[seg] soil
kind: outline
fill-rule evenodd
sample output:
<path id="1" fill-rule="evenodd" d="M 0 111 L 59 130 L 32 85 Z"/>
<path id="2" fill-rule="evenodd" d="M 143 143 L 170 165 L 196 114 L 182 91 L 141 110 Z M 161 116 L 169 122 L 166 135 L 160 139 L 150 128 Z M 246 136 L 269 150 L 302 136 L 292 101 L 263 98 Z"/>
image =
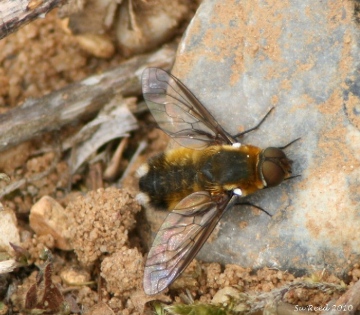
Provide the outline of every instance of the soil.
<path id="1" fill-rule="evenodd" d="M 29 312 L 53 314 L 78 313 L 82 309 L 84 314 L 152 314 L 154 310 L 153 301 L 158 300 L 169 306 L 175 303 L 210 303 L 216 295 L 217 302 L 228 296 L 229 288 L 234 288 L 230 295 L 234 297 L 234 311 L 258 306 L 264 308 L 265 302 L 279 299 L 294 306 L 322 306 L 331 301 L 335 301 L 344 291 L 347 285 L 352 286 L 360 277 L 360 266 L 356 263 L 345 282 L 326 272 L 297 278 L 289 272 L 271 269 L 252 270 L 235 265 L 222 266 L 216 263 L 205 263 L 194 260 L 177 281 L 165 292 L 156 296 L 146 296 L 142 288 L 143 267 L 148 247 L 150 233 L 144 218 L 144 211 L 135 200 L 137 185 L 135 170 L 149 157 L 164 150 L 168 139 L 161 131 L 153 128 L 154 124 L 148 115 L 138 115 L 140 128 L 132 135 L 122 158 L 120 173 L 125 170 L 139 141 L 145 139 L 148 143 L 147 149 L 135 162 L 124 181 L 121 189 L 114 188 L 115 183 L 96 179 L 104 166 L 101 161 L 99 168 L 89 165 L 71 177 L 65 154 L 47 176 L 21 186 L 1 201 L 4 208 L 15 213 L 21 241 L 18 245 L 28 252 L 27 266 L 18 268 L 11 273 L 0 275 L 0 310 L 0 315 L 6 309 L 14 313 L 25 314 Z M 108 59 L 99 59 L 82 50 L 74 37 L 62 30 L 62 22 L 54 11 L 44 19 L 39 19 L 0 41 L 0 113 L 4 113 L 21 104 L 26 98 L 37 98 L 70 84 L 118 65 L 125 58 L 118 52 Z M 0 171 L 9 175 L 13 182 L 49 169 L 54 158 L 54 134 L 49 134 L 1 153 L 0 160 Z M 49 196 L 58 203 L 66 215 L 66 219 L 62 221 L 61 235 L 50 233 L 39 235 L 33 230 L 29 219 L 30 209 L 44 196 Z M 58 131 L 60 139 L 79 130 L 83 121 Z M 71 250 L 61 250 L 56 246 L 59 236 L 69 240 Z M 44 248 L 51 251 L 44 256 Z M 7 183 L 1 182 L 3 188 Z"/>

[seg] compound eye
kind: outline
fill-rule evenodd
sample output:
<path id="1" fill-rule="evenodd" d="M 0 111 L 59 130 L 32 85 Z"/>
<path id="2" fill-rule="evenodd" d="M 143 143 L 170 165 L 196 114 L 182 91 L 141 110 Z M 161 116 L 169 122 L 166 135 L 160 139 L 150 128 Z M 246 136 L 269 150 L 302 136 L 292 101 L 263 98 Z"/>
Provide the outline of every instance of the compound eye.
<path id="1" fill-rule="evenodd" d="M 263 155 L 266 158 L 264 159 L 271 158 L 269 159 L 276 158 L 286 158 L 286 156 L 284 152 L 280 149 L 279 148 L 269 147 L 264 150 Z"/>
<path id="2" fill-rule="evenodd" d="M 284 171 L 283 170 L 279 165 L 272 161 L 267 160 L 269 161 L 264 161 L 262 165 L 262 174 L 265 181 L 267 185 L 267 187 L 271 187 L 279 185 L 284 179 L 285 175 Z"/>
<path id="3" fill-rule="evenodd" d="M 284 179 L 286 174 L 285 173 L 283 166 L 284 161 L 287 160 L 285 153 L 280 149 L 271 147 L 263 150 L 263 161 L 261 169 L 263 177 L 267 185 L 267 187 L 271 187 L 279 185 Z"/>

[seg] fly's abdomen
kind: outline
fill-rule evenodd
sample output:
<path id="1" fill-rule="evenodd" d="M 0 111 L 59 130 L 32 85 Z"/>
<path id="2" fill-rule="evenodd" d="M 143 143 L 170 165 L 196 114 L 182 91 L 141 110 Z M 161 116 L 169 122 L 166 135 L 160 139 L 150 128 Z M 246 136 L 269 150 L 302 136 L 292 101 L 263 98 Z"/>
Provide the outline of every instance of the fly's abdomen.
<path id="1" fill-rule="evenodd" d="M 153 207 L 167 209 L 172 209 L 178 202 L 191 193 L 195 191 L 197 173 L 192 164 L 191 158 L 187 158 L 183 156 L 181 160 L 173 160 L 166 152 L 153 158 L 148 162 L 146 170 L 139 180 L 139 187 L 141 191 L 147 195 L 149 204 Z"/>

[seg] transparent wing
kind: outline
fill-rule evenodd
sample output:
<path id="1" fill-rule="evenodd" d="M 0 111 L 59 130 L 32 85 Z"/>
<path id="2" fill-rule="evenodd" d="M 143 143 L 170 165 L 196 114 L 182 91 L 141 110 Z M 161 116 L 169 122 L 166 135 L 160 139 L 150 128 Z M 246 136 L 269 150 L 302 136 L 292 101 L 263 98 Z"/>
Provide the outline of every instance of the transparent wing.
<path id="1" fill-rule="evenodd" d="M 157 234 L 148 255 L 144 272 L 144 290 L 146 294 L 151 295 L 159 293 L 166 288 L 176 279 L 192 260 L 201 248 L 215 227 L 224 212 L 233 205 L 235 198 L 227 195 L 216 196 L 217 201 L 207 192 L 204 191 L 191 194 L 182 200 L 167 217 Z"/>
<path id="2" fill-rule="evenodd" d="M 214 118 L 192 93 L 180 80 L 163 70 L 158 68 L 148 68 L 144 70 L 142 77 L 142 85 L 143 95 L 150 111 L 161 129 L 182 146 L 197 149 L 202 149 L 212 144 L 219 143 L 233 144 L 237 141 L 231 136 L 218 124 Z"/>

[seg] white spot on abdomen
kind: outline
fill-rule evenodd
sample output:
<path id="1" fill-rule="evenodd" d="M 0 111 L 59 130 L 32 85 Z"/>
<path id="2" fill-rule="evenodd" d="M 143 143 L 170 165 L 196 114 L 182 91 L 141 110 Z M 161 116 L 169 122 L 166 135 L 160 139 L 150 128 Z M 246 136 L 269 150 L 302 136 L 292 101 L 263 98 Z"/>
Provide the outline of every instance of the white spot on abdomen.
<path id="1" fill-rule="evenodd" d="M 148 194 L 141 192 L 137 194 L 135 198 L 137 202 L 141 205 L 146 206 L 149 204 L 150 200 L 150 198 Z"/>
<path id="2" fill-rule="evenodd" d="M 239 188 L 235 188 L 233 191 L 233 193 L 239 196 L 242 196 L 242 190 Z"/>
<path id="3" fill-rule="evenodd" d="M 140 178 L 146 175 L 149 171 L 149 166 L 146 162 L 145 164 L 142 164 L 136 172 L 137 177 Z"/>

